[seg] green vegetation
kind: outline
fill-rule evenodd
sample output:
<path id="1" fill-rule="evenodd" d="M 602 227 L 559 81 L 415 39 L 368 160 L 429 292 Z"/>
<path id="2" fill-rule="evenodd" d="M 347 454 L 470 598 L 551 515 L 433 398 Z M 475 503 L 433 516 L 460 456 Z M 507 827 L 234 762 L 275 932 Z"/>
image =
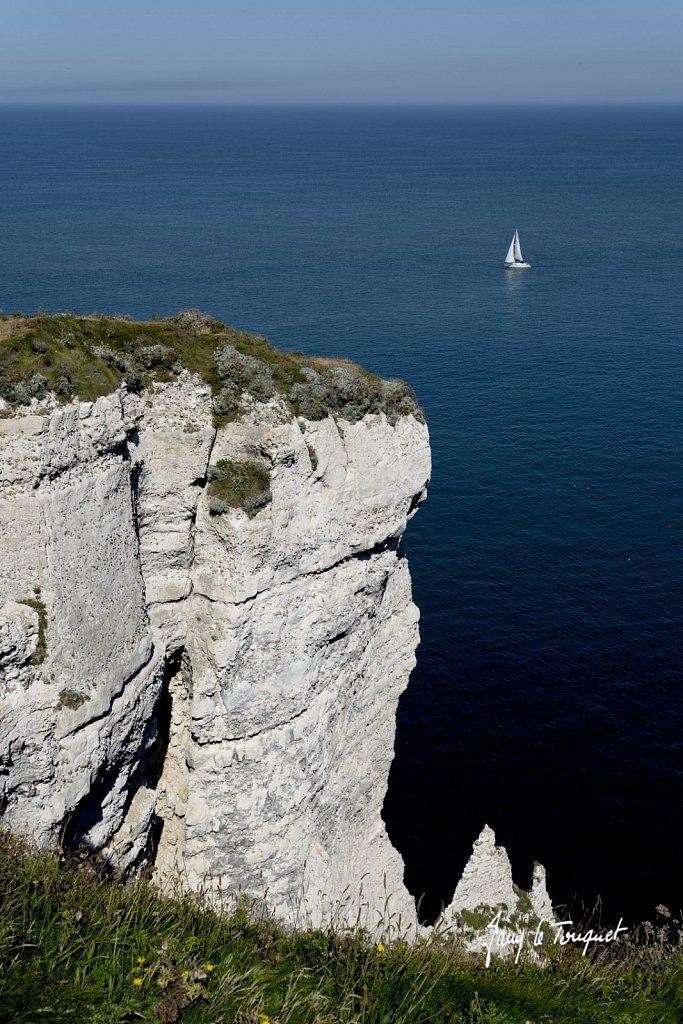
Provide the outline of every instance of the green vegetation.
<path id="1" fill-rule="evenodd" d="M 36 648 L 32 656 L 32 663 L 37 666 L 44 662 L 47 654 L 47 612 L 46 607 L 42 599 L 38 596 L 40 592 L 39 588 L 35 588 L 35 597 L 23 599 L 19 602 L 26 605 L 37 611 L 39 619 L 38 636 Z"/>
<path id="2" fill-rule="evenodd" d="M 67 688 L 60 692 L 59 707 L 65 707 L 69 709 L 74 710 L 90 699 L 90 696 L 77 690 Z"/>
<path id="3" fill-rule="evenodd" d="M 517 908 L 520 913 L 529 915 L 533 913 L 533 906 L 529 894 L 518 886 L 513 884 L 513 888 L 517 899 Z"/>
<path id="4" fill-rule="evenodd" d="M 376 943 L 360 931 L 285 931 L 263 917 L 252 917 L 246 904 L 221 917 L 202 905 L 200 898 L 162 899 L 146 879 L 125 884 L 111 880 L 89 863 L 72 863 L 26 850 L 7 836 L 0 838 L 0 1019 L 6 1024 L 64 1024 L 121 1024 L 136 1021 L 204 1024 L 460 1024 L 673 1024 L 683 1018 L 683 954 L 677 929 L 665 916 L 644 945 L 626 940 L 584 958 L 575 947 L 557 948 L 544 965 L 495 962 L 486 970 L 481 956 L 467 955 L 456 943 L 437 938 L 433 943 L 412 946 L 400 941 Z"/>
<path id="5" fill-rule="evenodd" d="M 460 913 L 460 917 L 465 927 L 472 933 L 485 929 L 488 924 L 493 918 L 495 911 L 492 907 L 483 904 L 475 910 L 471 910 L 463 909 Z"/>
<path id="6" fill-rule="evenodd" d="M 272 500 L 269 470 L 263 463 L 251 460 L 236 462 L 221 458 L 215 465 L 210 465 L 207 472 L 210 515 L 220 514 L 231 508 L 242 508 L 251 519 Z"/>
<path id="7" fill-rule="evenodd" d="M 199 374 L 212 388 L 215 424 L 219 426 L 239 416 L 240 402 L 247 391 L 255 401 L 265 401 L 277 394 L 283 397 L 293 414 L 319 420 L 331 413 L 354 422 L 367 413 L 385 411 L 391 423 L 408 414 L 424 419 L 410 387 L 401 381 L 384 381 L 347 361 L 305 357 L 299 353 L 285 353 L 271 346 L 265 338 L 232 329 L 196 311 L 188 310 L 166 319 L 137 322 L 122 317 L 59 315 L 14 316 L 0 320 L 0 396 L 11 406 L 27 404 L 34 398 L 43 400 L 51 391 L 63 403 L 75 396 L 82 400 L 92 400 L 117 388 L 124 380 L 132 391 L 142 391 L 156 381 L 171 381 L 184 370 Z"/>

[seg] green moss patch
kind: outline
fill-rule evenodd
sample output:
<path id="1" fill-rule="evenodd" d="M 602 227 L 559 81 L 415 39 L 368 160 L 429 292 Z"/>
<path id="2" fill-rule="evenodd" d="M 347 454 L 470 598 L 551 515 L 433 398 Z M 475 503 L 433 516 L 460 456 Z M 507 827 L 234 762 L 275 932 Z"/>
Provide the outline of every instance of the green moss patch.
<path id="1" fill-rule="evenodd" d="M 209 498 L 209 510 L 212 515 L 220 514 L 231 508 L 241 508 L 252 518 L 272 500 L 270 485 L 270 470 L 262 463 L 250 460 L 236 462 L 221 458 L 216 464 L 209 467 L 208 476 L 209 482 L 207 490 Z"/>
<path id="2" fill-rule="evenodd" d="M 89 695 L 73 689 L 67 688 L 60 692 L 59 707 L 67 708 L 71 710 L 75 710 L 90 699 Z"/>

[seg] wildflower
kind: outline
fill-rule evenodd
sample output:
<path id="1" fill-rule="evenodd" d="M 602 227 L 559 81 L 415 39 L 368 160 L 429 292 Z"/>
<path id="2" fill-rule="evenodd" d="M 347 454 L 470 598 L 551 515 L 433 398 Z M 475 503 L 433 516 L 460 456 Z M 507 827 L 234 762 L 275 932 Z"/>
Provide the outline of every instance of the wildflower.
<path id="1" fill-rule="evenodd" d="M 133 978 L 133 985 L 136 986 L 141 986 L 143 983 L 143 979 L 140 977 L 137 977 Z"/>
<path id="2" fill-rule="evenodd" d="M 215 969 L 215 965 L 214 965 L 210 963 L 206 963 L 204 966 L 204 970 L 209 973 L 213 971 Z"/>
<path id="3" fill-rule="evenodd" d="M 261 1023 L 262 1024 L 270 1024 L 270 1021 L 267 1015 L 263 1014 L 259 1014 L 259 1018 L 258 1018 Z"/>
<path id="4" fill-rule="evenodd" d="M 383 953 L 385 950 L 385 946 L 381 942 L 377 944 L 376 948 L 378 952 Z"/>
<path id="5" fill-rule="evenodd" d="M 187 970 L 185 970 L 181 972 L 181 978 L 186 979 L 189 975 L 189 971 Z"/>
<path id="6" fill-rule="evenodd" d="M 137 964 L 140 965 L 144 964 L 146 962 L 146 958 L 144 957 L 139 956 L 137 959 Z"/>

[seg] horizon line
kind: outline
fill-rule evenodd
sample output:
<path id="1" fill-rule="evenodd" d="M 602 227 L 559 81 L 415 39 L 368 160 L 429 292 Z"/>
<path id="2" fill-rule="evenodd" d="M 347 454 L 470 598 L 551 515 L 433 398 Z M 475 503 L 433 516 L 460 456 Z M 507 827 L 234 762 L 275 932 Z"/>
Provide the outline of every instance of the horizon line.
<path id="1" fill-rule="evenodd" d="M 514 101 L 378 101 L 370 102 L 348 101 L 303 101 L 289 102 L 267 101 L 238 102 L 222 101 L 150 101 L 146 100 L 121 102 L 88 100 L 80 101 L 48 100 L 38 101 L 6 100 L 0 99 L 0 108 L 43 109 L 71 108 L 76 109 L 135 109 L 139 108 L 156 109 L 317 109 L 535 109 L 577 108 L 606 109 L 660 108 L 683 107 L 683 99 L 667 100 L 632 100 L 614 101 L 594 100 Z"/>

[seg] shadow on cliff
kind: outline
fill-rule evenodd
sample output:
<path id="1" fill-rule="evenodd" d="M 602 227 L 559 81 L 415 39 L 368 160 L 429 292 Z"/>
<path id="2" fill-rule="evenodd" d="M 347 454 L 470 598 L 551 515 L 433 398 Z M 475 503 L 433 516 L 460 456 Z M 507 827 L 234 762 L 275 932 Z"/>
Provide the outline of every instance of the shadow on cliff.
<path id="1" fill-rule="evenodd" d="M 125 785 L 123 809 L 118 816 L 120 825 L 125 819 L 136 793 L 143 787 L 150 790 L 156 790 L 162 774 L 170 738 L 172 703 L 169 687 L 170 680 L 179 671 L 184 651 L 182 647 L 166 659 L 160 692 L 154 710 L 141 741 L 136 764 Z M 126 750 L 118 760 L 111 763 L 105 760 L 86 794 L 65 817 L 60 836 L 60 847 L 66 853 L 97 854 L 113 838 L 109 831 L 104 842 L 94 842 L 93 835 L 104 820 L 104 809 L 115 793 L 120 775 L 130 755 Z M 127 874 L 144 864 L 153 864 L 163 829 L 163 820 L 153 813 L 145 843 L 132 861 L 125 866 Z"/>

